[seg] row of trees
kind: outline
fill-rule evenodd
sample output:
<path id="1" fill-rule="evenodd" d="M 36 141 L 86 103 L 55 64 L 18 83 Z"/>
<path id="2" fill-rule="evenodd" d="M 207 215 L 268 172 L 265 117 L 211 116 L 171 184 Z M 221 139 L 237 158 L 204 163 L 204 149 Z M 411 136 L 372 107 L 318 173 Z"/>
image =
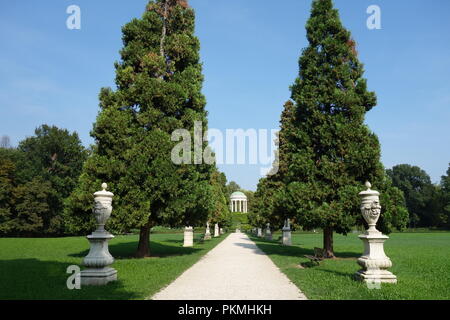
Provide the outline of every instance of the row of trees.
<path id="1" fill-rule="evenodd" d="M 91 151 L 83 146 L 76 132 L 72 133 L 65 129 L 60 129 L 55 126 L 42 125 L 35 130 L 35 135 L 27 138 L 20 142 L 17 148 L 11 147 L 9 136 L 3 136 L 0 141 L 0 235 L 19 236 L 56 236 L 78 234 L 83 234 L 93 227 L 90 222 L 86 225 L 76 225 L 69 206 L 73 202 L 74 194 L 84 163 L 88 158 Z M 231 221 L 229 209 L 229 186 L 234 183 L 227 185 L 226 175 L 213 168 L 211 175 L 212 203 L 213 213 L 210 217 L 210 221 L 225 226 L 229 225 Z M 128 229 L 122 225 L 114 232 L 122 232 Z M 92 209 L 92 202 L 86 214 Z"/>
<path id="2" fill-rule="evenodd" d="M 187 129 L 194 137 L 194 122 L 201 122 L 205 131 L 208 125 L 205 99 L 201 92 L 203 80 L 202 67 L 199 58 L 199 40 L 194 35 L 195 15 L 185 0 L 156 0 L 150 1 L 141 19 L 134 19 L 123 27 L 123 48 L 120 52 L 122 61 L 115 63 L 117 89 L 103 88 L 100 93 L 100 111 L 91 134 L 95 141 L 89 156 L 84 158 L 74 177 L 79 175 L 78 183 L 71 181 L 55 180 L 55 195 L 66 200 L 54 205 L 44 200 L 49 189 L 46 184 L 49 180 L 45 172 L 42 179 L 26 185 L 44 194 L 38 196 L 54 216 L 64 220 L 64 231 L 70 234 L 84 234 L 95 228 L 92 213 L 93 193 L 98 190 L 102 182 L 107 182 L 114 195 L 114 212 L 108 224 L 108 229 L 116 233 L 127 232 L 135 228 L 141 230 L 136 257 L 150 256 L 149 241 L 151 227 L 156 225 L 179 226 L 204 226 L 207 221 L 224 224 L 229 214 L 225 175 L 213 165 L 202 163 L 197 154 L 192 154 L 190 163 L 175 165 L 171 159 L 171 153 L 177 142 L 172 140 L 172 133 L 177 129 Z M 33 192 L 17 189 L 18 197 L 25 197 Z M 201 144 L 205 152 L 211 153 L 206 141 L 195 141 Z M 53 166 L 51 153 L 49 165 L 43 171 Z M 62 154 L 58 153 L 54 158 L 58 161 Z M 4 170 L 14 170 L 8 167 Z"/>
<path id="3" fill-rule="evenodd" d="M 365 114 L 377 105 L 376 93 L 368 91 L 366 81 L 363 77 L 363 66 L 358 60 L 355 42 L 348 31 L 342 26 L 337 9 L 333 8 L 332 0 L 313 0 L 311 16 L 306 25 L 309 46 L 303 50 L 299 61 L 300 73 L 291 88 L 291 100 L 285 103 L 281 118 L 281 128 L 278 138 L 279 148 L 277 158 L 279 171 L 260 180 L 255 196 L 255 211 L 251 217 L 253 224 L 259 226 L 267 222 L 279 227 L 287 217 L 305 229 L 322 228 L 324 233 L 323 246 L 327 258 L 334 258 L 333 233 L 347 234 L 356 225 L 364 223 L 359 210 L 358 193 L 363 190 L 364 182 L 368 180 L 381 192 L 381 200 L 384 210 L 379 223 L 379 228 L 386 233 L 406 227 L 408 216 L 401 190 L 393 186 L 380 161 L 380 146 L 377 136 L 364 124 Z"/>
<path id="4" fill-rule="evenodd" d="M 80 178 L 80 182 L 69 199 L 67 209 L 71 229 L 74 233 L 92 229 L 92 221 L 89 217 L 92 201 L 92 193 L 106 180 L 115 196 L 115 213 L 110 220 L 109 229 L 116 232 L 124 232 L 132 228 L 140 228 L 140 233 L 137 257 L 145 257 L 150 255 L 149 240 L 151 228 L 157 225 L 186 226 L 204 225 L 208 219 L 212 222 L 221 222 L 227 210 L 227 203 L 223 193 L 224 181 L 215 166 L 204 163 L 198 154 L 191 154 L 189 163 L 178 165 L 171 160 L 171 153 L 177 142 L 172 141 L 172 133 L 178 129 L 186 129 L 194 136 L 194 122 L 201 122 L 205 131 L 208 127 L 205 97 L 201 92 L 203 80 L 202 67 L 199 58 L 199 40 L 194 34 L 195 17 L 192 9 L 183 0 L 159 0 L 150 1 L 141 19 L 134 19 L 123 27 L 123 48 L 120 52 L 122 61 L 115 63 L 117 91 L 105 87 L 100 94 L 100 112 L 91 134 L 96 142 L 92 156 L 87 159 Z M 195 141 L 203 146 L 202 150 L 208 150 L 207 141 Z"/>
<path id="5" fill-rule="evenodd" d="M 415 227 L 450 227 L 450 167 L 439 186 L 432 184 L 429 176 L 420 168 L 408 165 L 399 165 L 385 171 L 380 161 L 380 145 L 376 136 L 364 123 L 365 113 L 377 105 L 375 93 L 368 91 L 366 81 L 363 77 L 363 66 L 358 60 L 354 41 L 349 33 L 341 24 L 338 13 L 330 0 L 314 0 L 309 21 L 306 26 L 309 46 L 304 49 L 299 61 L 300 71 L 299 76 L 291 87 L 291 99 L 285 103 L 280 122 L 281 126 L 277 142 L 279 147 L 276 156 L 278 170 L 260 180 L 255 195 L 254 208 L 249 217 L 253 226 L 263 227 L 267 222 L 276 228 L 281 228 L 285 219 L 290 218 L 295 225 L 307 230 L 323 228 L 323 246 L 327 257 L 334 258 L 333 233 L 347 234 L 353 227 L 365 225 L 359 210 L 360 201 L 358 195 L 367 179 L 380 192 L 383 211 L 377 227 L 386 234 L 396 229 L 401 230 L 408 226 Z"/>
<path id="6" fill-rule="evenodd" d="M 392 179 L 393 185 L 403 191 L 405 197 L 405 201 L 409 214 L 409 224 L 410 228 L 425 227 L 450 228 L 450 164 L 446 175 L 442 176 L 440 184 L 437 185 L 432 183 L 429 175 L 423 170 L 417 166 L 413 166 L 406 164 L 400 164 L 387 171 L 388 176 Z"/>
<path id="7" fill-rule="evenodd" d="M 0 147 L 0 235 L 29 236 L 61 235 L 66 233 L 65 220 L 63 216 L 64 202 L 75 187 L 83 165 L 89 154 L 89 150 L 84 148 L 77 134 L 46 125 L 43 125 L 35 130 L 35 136 L 27 138 L 20 142 L 17 148 L 12 148 L 7 142 Z M 6 137 L 1 141 L 9 141 Z"/>

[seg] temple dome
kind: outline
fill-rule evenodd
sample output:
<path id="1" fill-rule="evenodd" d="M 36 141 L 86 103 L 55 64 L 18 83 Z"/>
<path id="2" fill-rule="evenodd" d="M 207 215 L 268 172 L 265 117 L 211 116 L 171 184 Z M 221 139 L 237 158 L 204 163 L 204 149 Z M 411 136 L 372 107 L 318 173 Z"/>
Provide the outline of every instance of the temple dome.
<path id="1" fill-rule="evenodd" d="M 232 193 L 230 197 L 230 211 L 233 212 L 247 213 L 248 211 L 248 202 L 247 197 L 244 193 L 240 191 L 235 191 L 237 192 Z"/>
<path id="2" fill-rule="evenodd" d="M 247 197 L 243 192 L 237 191 L 231 194 L 231 199 L 245 199 L 246 201 Z"/>

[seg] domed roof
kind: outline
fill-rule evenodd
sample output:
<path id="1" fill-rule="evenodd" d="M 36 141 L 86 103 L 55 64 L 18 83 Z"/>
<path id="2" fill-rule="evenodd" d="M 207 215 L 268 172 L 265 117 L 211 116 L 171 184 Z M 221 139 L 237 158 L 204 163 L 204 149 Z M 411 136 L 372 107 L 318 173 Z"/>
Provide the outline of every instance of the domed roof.
<path id="1" fill-rule="evenodd" d="M 245 194 L 243 192 L 237 191 L 231 194 L 231 198 L 242 198 L 240 199 L 245 198 L 245 199 L 247 198 Z"/>

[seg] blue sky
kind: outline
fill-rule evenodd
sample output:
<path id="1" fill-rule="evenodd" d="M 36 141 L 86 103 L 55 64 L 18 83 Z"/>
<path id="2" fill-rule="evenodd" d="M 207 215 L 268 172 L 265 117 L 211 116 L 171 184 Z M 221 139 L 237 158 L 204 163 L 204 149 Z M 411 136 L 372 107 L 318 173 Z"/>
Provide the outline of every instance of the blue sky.
<path id="1" fill-rule="evenodd" d="M 114 86 L 114 61 L 119 59 L 118 52 L 121 48 L 121 26 L 134 17 L 140 17 L 148 0 L 119 1 L 101 0 L 41 0 L 2 1 L 0 16 L 0 135 L 9 135 L 14 145 L 27 136 L 32 135 L 36 127 L 45 123 L 77 131 L 85 145 L 94 143 L 89 134 L 98 111 L 98 94 L 101 87 Z M 350 30 L 358 45 L 359 58 L 365 65 L 369 88 L 377 93 L 379 105 L 367 114 L 366 123 L 379 136 L 382 147 L 382 160 L 387 168 L 402 163 L 417 165 L 427 171 L 434 182 L 438 182 L 447 169 L 450 161 L 450 18 L 450 2 L 446 0 L 335 0 L 335 5 L 339 10 L 344 26 Z M 201 55 L 204 66 L 205 81 L 203 91 L 208 101 L 209 127 L 220 129 L 277 129 L 283 104 L 290 96 L 289 88 L 298 73 L 298 60 L 302 48 L 307 46 L 304 26 L 309 15 L 311 0 L 270 1 L 266 0 L 191 0 L 190 4 L 196 10 L 197 20 L 196 32 L 201 42 Z M 260 165 L 221 165 L 221 169 L 244 188 L 254 190 L 260 177 Z M 73 4 L 81 7 L 82 30 L 67 30 L 66 25 L 66 8 Z M 382 30 L 369 30 L 366 26 L 367 6 L 377 4 L 382 10 Z"/>

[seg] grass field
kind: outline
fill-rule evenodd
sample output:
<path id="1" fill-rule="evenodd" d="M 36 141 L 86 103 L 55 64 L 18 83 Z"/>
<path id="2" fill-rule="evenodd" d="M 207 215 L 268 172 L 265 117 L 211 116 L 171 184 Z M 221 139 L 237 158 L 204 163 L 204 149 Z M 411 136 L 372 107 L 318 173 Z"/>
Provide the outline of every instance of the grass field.
<path id="1" fill-rule="evenodd" d="M 82 258 L 88 254 L 89 242 L 83 237 L 75 237 L 51 239 L 24 239 L 0 238 L 0 299 L 146 299 L 170 283 L 211 249 L 224 239 L 225 235 L 199 244 L 200 234 L 195 235 L 196 245 L 191 248 L 182 248 L 183 233 L 176 234 L 151 234 L 151 250 L 152 258 L 142 259 L 136 259 L 132 258 L 137 246 L 138 236 L 118 236 L 110 242 L 110 251 L 117 261 L 111 266 L 118 270 L 118 281 L 103 287 L 84 287 L 80 290 L 68 290 L 66 284 L 67 278 L 71 275 L 66 273 L 67 267 L 71 265 L 81 265 Z"/>
<path id="2" fill-rule="evenodd" d="M 361 240 L 354 233 L 347 236 L 335 235 L 334 247 L 337 260 L 327 260 L 315 267 L 299 268 L 299 264 L 310 262 L 307 258 L 302 257 L 306 254 L 313 255 L 313 247 L 322 247 L 322 234 L 292 234 L 293 247 L 280 246 L 276 241 L 267 241 L 253 237 L 252 238 L 257 244 L 290 279 L 294 283 L 304 292 L 309 299 L 346 299 L 359 300 L 378 299 L 397 300 L 410 299 L 419 300 L 450 299 L 450 233 L 393 233 L 385 244 L 385 251 L 392 261 L 394 266 L 390 269 L 398 278 L 398 285 L 382 284 L 381 289 L 368 289 L 366 285 L 353 279 L 353 274 L 360 269 L 356 262 L 357 258 L 362 255 L 363 248 Z M 277 239 L 281 234 L 275 234 L 273 239 Z"/>

